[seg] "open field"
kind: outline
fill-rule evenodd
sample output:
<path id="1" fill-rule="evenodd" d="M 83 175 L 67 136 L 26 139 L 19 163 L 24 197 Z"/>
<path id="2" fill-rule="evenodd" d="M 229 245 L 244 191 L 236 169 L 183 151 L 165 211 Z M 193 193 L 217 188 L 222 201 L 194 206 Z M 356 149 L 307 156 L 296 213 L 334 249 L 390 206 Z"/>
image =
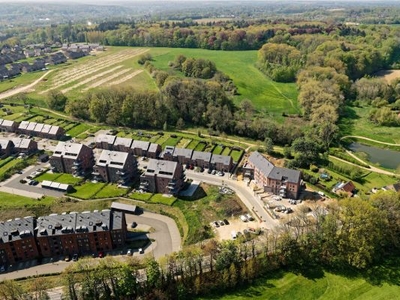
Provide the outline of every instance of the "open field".
<path id="1" fill-rule="evenodd" d="M 398 273 L 395 263 L 393 266 L 380 266 L 375 268 L 379 270 L 369 270 L 369 274 L 353 274 L 346 275 L 336 274 L 322 270 L 311 270 L 305 275 L 288 272 L 275 272 L 265 277 L 256 280 L 251 286 L 222 294 L 212 294 L 207 297 L 196 298 L 198 299 L 245 300 L 249 299 L 256 300 L 272 299 L 287 300 L 297 299 L 308 300 L 318 299 L 323 300 L 374 300 L 397 299 L 400 292 Z M 384 269 L 388 272 L 386 275 Z"/>
<path id="2" fill-rule="evenodd" d="M 375 76 L 380 77 L 386 80 L 389 84 L 395 79 L 400 77 L 400 70 L 385 70 L 378 72 L 374 74 Z"/>
<path id="3" fill-rule="evenodd" d="M 368 117 L 371 107 L 346 107 L 345 113 L 346 113 L 345 117 L 340 120 L 339 126 L 341 130 L 342 135 L 348 135 L 361 136 L 369 138 L 383 142 L 394 143 L 400 144 L 400 131 L 398 127 L 377 126 L 372 123 L 368 121 Z"/>
<path id="4" fill-rule="evenodd" d="M 154 59 L 153 64 L 159 69 L 171 72 L 171 68 L 168 67 L 168 62 L 174 60 L 177 55 L 182 54 L 187 57 L 202 58 L 206 58 L 216 63 L 217 69 L 228 75 L 233 81 L 238 89 L 239 95 L 234 97 L 235 103 L 240 103 L 241 100 L 248 99 L 252 101 L 256 109 L 269 113 L 277 118 L 281 117 L 282 112 L 290 113 L 299 113 L 299 108 L 297 100 L 297 89 L 295 83 L 280 83 L 274 82 L 269 79 L 256 68 L 255 64 L 257 60 L 257 51 L 215 51 L 200 49 L 162 48 L 151 48 L 150 52 Z"/>
<path id="5" fill-rule="evenodd" d="M 1 192 L 0 193 L 0 207 L 1 209 L 10 208 L 14 208 L 14 207 L 18 208 L 23 207 L 27 208 L 32 206 L 45 205 L 49 205 L 53 203 L 54 199 L 55 198 L 49 197 L 45 197 L 39 200 L 12 194 Z"/>

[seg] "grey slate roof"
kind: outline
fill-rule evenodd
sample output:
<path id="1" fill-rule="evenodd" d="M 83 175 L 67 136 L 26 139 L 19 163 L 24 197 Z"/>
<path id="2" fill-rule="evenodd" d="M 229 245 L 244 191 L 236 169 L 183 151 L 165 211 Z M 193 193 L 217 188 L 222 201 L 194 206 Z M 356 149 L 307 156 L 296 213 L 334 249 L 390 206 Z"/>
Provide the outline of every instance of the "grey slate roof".
<path id="1" fill-rule="evenodd" d="M 73 143 L 67 142 L 69 143 L 63 142 L 59 142 L 57 145 L 53 154 L 53 156 L 58 157 L 65 156 L 63 157 L 70 158 L 77 158 L 83 146 L 82 144 L 78 143 Z"/>
<path id="2" fill-rule="evenodd" d="M 13 138 L 12 141 L 13 142 L 15 147 L 18 148 L 24 149 L 28 149 L 31 142 L 31 139 L 17 138 Z"/>
<path id="3" fill-rule="evenodd" d="M 115 141 L 114 142 L 114 146 L 122 145 L 123 146 L 130 148 L 133 141 L 132 139 L 128 138 L 116 137 Z"/>
<path id="4" fill-rule="evenodd" d="M 33 217 L 27 216 L 29 217 L 11 219 L 5 222 L 1 221 L 0 224 L 0 243 L 4 243 L 16 241 L 21 239 L 25 237 L 33 236 L 35 225 L 35 221 Z"/>
<path id="5" fill-rule="evenodd" d="M 150 143 L 146 141 L 134 140 L 131 146 L 132 149 L 139 148 L 145 151 L 147 151 L 150 145 Z"/>
<path id="6" fill-rule="evenodd" d="M 6 139 L 0 139 L 0 149 L 6 149 L 11 142 L 10 140 Z"/>
<path id="7" fill-rule="evenodd" d="M 277 180 L 285 180 L 288 182 L 293 183 L 297 183 L 300 181 L 301 177 L 301 172 L 297 170 L 279 167 L 274 167 L 268 176 L 269 178 Z"/>
<path id="8" fill-rule="evenodd" d="M 232 160 L 231 156 L 227 156 L 221 155 L 212 154 L 211 161 L 212 164 L 217 163 L 223 163 L 221 164 L 229 166 Z"/>
<path id="9" fill-rule="evenodd" d="M 99 158 L 96 163 L 97 166 L 106 166 L 119 169 L 123 169 L 126 163 L 129 154 L 125 152 L 115 151 L 103 150 L 101 153 Z"/>
<path id="10" fill-rule="evenodd" d="M 159 145 L 160 144 L 155 143 L 151 143 L 149 147 L 148 152 L 153 152 L 151 153 L 157 152 Z"/>
<path id="11" fill-rule="evenodd" d="M 96 138 L 95 142 L 97 143 L 101 143 L 105 142 L 112 145 L 116 139 L 116 136 L 112 135 L 102 134 L 100 134 L 96 136 Z"/>
<path id="12" fill-rule="evenodd" d="M 158 160 L 154 159 L 150 159 L 149 162 L 148 166 L 145 173 L 147 175 L 156 175 L 159 177 L 173 178 L 173 176 L 178 165 L 178 163 L 173 161 Z"/>
<path id="13" fill-rule="evenodd" d="M 177 148 L 175 148 L 173 153 L 173 157 L 182 156 L 186 158 L 190 158 L 189 159 L 192 157 L 193 149 Z"/>
<path id="14" fill-rule="evenodd" d="M 64 213 L 60 215 L 54 214 L 47 216 L 39 217 L 37 220 L 37 226 L 36 228 L 38 237 L 43 236 L 52 236 L 84 232 L 98 232 L 122 229 L 126 225 L 122 223 L 123 216 L 123 212 L 112 211 L 108 209 L 105 209 L 101 211 L 92 211 L 94 212 L 87 211 L 80 213 L 76 212 Z"/>
<path id="15" fill-rule="evenodd" d="M 301 177 L 301 172 L 297 170 L 279 167 L 275 166 L 263 156 L 259 152 L 255 151 L 249 156 L 248 161 L 250 162 L 264 174 L 268 178 L 277 180 L 281 181 L 284 179 L 292 183 L 298 183 Z"/>
<path id="16" fill-rule="evenodd" d="M 208 162 L 210 162 L 212 154 L 209 152 L 194 151 L 192 155 L 192 160 L 198 160 L 196 159 L 202 160 Z"/>
<path id="17" fill-rule="evenodd" d="M 249 156 L 248 161 L 258 168 L 265 176 L 268 176 L 274 167 L 274 165 L 270 162 L 263 156 L 258 152 L 256 151 Z"/>

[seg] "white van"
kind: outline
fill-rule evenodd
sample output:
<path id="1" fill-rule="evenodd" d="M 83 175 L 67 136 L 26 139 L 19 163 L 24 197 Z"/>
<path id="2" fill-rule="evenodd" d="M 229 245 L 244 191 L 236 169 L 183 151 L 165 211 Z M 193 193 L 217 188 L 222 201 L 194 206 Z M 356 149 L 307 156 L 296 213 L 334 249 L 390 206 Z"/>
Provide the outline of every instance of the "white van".
<path id="1" fill-rule="evenodd" d="M 237 234 L 236 231 L 232 231 L 231 233 L 232 239 L 236 239 L 237 238 Z"/>

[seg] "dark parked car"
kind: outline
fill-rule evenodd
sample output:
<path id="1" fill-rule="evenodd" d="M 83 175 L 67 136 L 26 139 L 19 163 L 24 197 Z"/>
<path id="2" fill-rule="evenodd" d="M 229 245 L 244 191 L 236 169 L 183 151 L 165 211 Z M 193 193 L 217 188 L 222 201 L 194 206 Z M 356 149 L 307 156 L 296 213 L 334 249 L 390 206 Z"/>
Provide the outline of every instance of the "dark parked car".
<path id="1" fill-rule="evenodd" d="M 78 259 L 78 254 L 74 254 L 72 259 L 73 261 L 77 261 Z"/>
<path id="2" fill-rule="evenodd" d="M 226 219 L 225 219 L 222 221 L 226 224 L 224 225 L 229 225 L 229 221 Z"/>
<path id="3" fill-rule="evenodd" d="M 137 226 L 137 222 L 132 222 L 131 227 L 132 228 L 136 228 Z"/>

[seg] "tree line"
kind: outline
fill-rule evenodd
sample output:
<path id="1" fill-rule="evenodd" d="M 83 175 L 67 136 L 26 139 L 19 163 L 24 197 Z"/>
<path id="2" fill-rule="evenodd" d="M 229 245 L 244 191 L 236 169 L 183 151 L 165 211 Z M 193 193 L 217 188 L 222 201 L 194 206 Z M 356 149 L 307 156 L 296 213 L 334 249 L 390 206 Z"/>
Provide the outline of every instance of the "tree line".
<path id="1" fill-rule="evenodd" d="M 249 233 L 235 241 L 222 241 L 208 240 L 157 260 L 151 257 L 142 260 L 132 257 L 123 262 L 108 256 L 100 261 L 83 258 L 68 267 L 62 274 L 60 278 L 65 287 L 66 299 L 76 300 L 85 299 L 186 299 L 229 291 L 252 284 L 256 278 L 267 276 L 278 269 L 300 272 L 311 269 L 326 268 L 336 270 L 367 269 L 376 263 L 400 252 L 400 194 L 390 191 L 374 194 L 368 201 L 357 198 L 346 199 L 332 203 L 325 207 L 315 205 L 301 209 L 273 231 L 265 231 L 261 240 L 248 239 Z M 4 299 L 23 299 L 21 295 L 25 292 L 15 282 L 8 281 L 1 284 L 0 292 Z M 45 285 L 39 283 L 30 289 L 39 294 L 44 294 Z M 312 217 L 308 216 L 311 208 Z"/>

